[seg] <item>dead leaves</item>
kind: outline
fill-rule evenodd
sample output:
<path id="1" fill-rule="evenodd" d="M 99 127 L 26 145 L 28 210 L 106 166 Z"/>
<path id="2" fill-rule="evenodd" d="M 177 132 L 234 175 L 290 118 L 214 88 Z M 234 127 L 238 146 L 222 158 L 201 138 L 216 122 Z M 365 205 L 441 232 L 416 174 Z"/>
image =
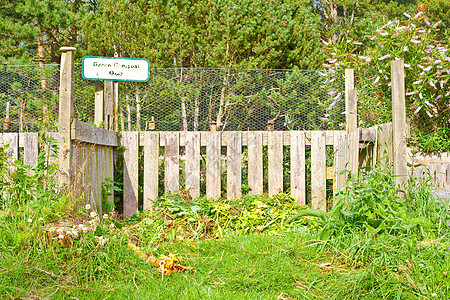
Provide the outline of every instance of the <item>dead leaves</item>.
<path id="1" fill-rule="evenodd" d="M 151 255 L 146 254 L 138 247 L 134 244 L 130 242 L 127 245 L 129 249 L 133 251 L 136 256 L 141 259 L 153 264 L 157 270 L 162 276 L 166 276 L 170 275 L 174 273 L 185 271 L 192 271 L 195 269 L 192 267 L 186 267 L 177 263 L 182 260 L 175 255 L 169 253 L 168 256 L 162 254 L 160 257 L 156 258 Z"/>

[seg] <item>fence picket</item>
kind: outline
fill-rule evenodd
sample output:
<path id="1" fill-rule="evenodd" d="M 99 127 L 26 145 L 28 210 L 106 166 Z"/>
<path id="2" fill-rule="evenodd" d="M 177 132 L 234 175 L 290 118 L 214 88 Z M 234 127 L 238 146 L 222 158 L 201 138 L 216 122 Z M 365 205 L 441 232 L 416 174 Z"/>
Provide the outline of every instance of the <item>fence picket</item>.
<path id="1" fill-rule="evenodd" d="M 248 134 L 248 184 L 251 189 L 250 193 L 254 194 L 263 195 L 263 161 L 262 152 L 263 136 L 262 132 L 250 131 Z"/>
<path id="2" fill-rule="evenodd" d="M 346 183 L 347 173 L 345 172 L 346 166 L 346 150 L 347 146 L 346 141 L 346 134 L 338 134 L 336 133 L 334 137 L 334 165 L 335 171 L 334 190 L 337 191 L 345 187 Z"/>
<path id="3" fill-rule="evenodd" d="M 358 174 L 359 154 L 359 129 L 356 129 L 349 134 L 349 169 L 352 176 L 354 176 Z"/>
<path id="4" fill-rule="evenodd" d="M 445 187 L 446 183 L 446 173 L 447 169 L 445 164 L 437 164 L 436 167 L 436 182 L 439 187 Z"/>
<path id="5" fill-rule="evenodd" d="M 159 133 L 155 132 L 144 132 L 144 174 L 143 201 L 143 209 L 146 210 L 152 207 L 152 201 L 157 199 L 158 195 L 159 169 Z"/>
<path id="6" fill-rule="evenodd" d="M 138 132 L 122 132 L 122 136 L 123 146 L 125 147 L 124 156 L 124 168 L 123 172 L 124 176 L 123 187 L 123 210 L 125 216 L 129 216 L 135 214 L 137 210 L 138 206 Z"/>
<path id="7" fill-rule="evenodd" d="M 326 211 L 326 163 L 325 140 L 325 133 L 321 131 L 313 131 L 311 134 L 311 200 L 311 207 L 313 208 L 320 209 Z"/>
<path id="8" fill-rule="evenodd" d="M 201 158 L 200 153 L 200 132 L 186 132 L 186 155 L 185 168 L 186 188 L 189 192 L 191 197 L 195 199 L 196 198 L 200 197 L 200 162 Z"/>
<path id="9" fill-rule="evenodd" d="M 283 191 L 283 151 L 282 132 L 278 131 L 269 131 L 268 134 L 268 190 L 269 196 L 275 195 Z"/>
<path id="10" fill-rule="evenodd" d="M 37 164 L 38 150 L 38 133 L 36 132 L 28 132 L 26 133 L 20 133 L 19 136 L 19 147 L 23 147 L 24 149 L 24 155 L 23 160 L 24 164 L 29 165 L 34 168 Z"/>
<path id="11" fill-rule="evenodd" d="M 205 132 L 201 134 L 205 136 L 207 142 L 206 149 L 206 196 L 209 197 L 217 198 L 221 196 L 221 166 L 220 162 L 221 146 L 221 132 Z"/>
<path id="12" fill-rule="evenodd" d="M 179 191 L 179 132 L 167 132 L 165 139 L 165 191 L 173 193 Z"/>
<path id="13" fill-rule="evenodd" d="M 305 135 L 304 131 L 291 131 L 290 141 L 291 141 L 290 155 L 291 163 L 290 167 L 291 171 L 291 197 L 297 200 L 298 205 L 306 205 L 306 192 L 305 165 L 306 161 L 305 156 Z"/>
<path id="14" fill-rule="evenodd" d="M 235 131 L 237 132 L 228 132 L 227 155 L 227 199 L 231 199 L 239 197 L 242 195 L 241 186 L 241 173 L 242 163 L 241 159 L 242 145 L 242 141 L 241 132 Z"/>

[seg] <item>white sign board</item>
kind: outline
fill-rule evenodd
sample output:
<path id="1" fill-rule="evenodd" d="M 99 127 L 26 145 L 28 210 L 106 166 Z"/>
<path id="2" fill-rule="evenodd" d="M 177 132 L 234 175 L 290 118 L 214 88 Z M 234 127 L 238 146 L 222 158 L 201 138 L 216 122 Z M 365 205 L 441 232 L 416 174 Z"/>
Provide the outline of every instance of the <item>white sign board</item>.
<path id="1" fill-rule="evenodd" d="M 85 56 L 82 61 L 82 77 L 87 80 L 121 81 L 144 82 L 149 81 L 149 75 L 150 65 L 147 59 L 126 58 L 112 57 Z"/>

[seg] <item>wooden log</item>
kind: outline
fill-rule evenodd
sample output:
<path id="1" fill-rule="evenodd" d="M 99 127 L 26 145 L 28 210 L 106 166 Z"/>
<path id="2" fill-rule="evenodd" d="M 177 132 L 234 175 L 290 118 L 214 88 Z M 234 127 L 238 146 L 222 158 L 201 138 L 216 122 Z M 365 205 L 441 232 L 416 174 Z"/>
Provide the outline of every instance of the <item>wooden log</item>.
<path id="1" fill-rule="evenodd" d="M 219 198 L 221 195 L 221 166 L 220 162 L 221 144 L 221 132 L 203 132 L 201 137 L 205 136 L 207 141 L 206 150 L 206 196 L 208 197 Z"/>
<path id="2" fill-rule="evenodd" d="M 291 197 L 297 200 L 298 205 L 306 205 L 306 169 L 305 146 L 305 136 L 304 131 L 291 131 L 291 143 L 290 154 L 291 182 Z"/>
<path id="3" fill-rule="evenodd" d="M 254 132 L 248 132 L 248 184 L 250 187 L 250 193 L 254 194 L 263 195 L 263 167 L 262 144 L 262 132 L 252 131 Z"/>
<path id="4" fill-rule="evenodd" d="M 122 136 L 123 146 L 125 147 L 124 156 L 124 167 L 123 174 L 124 172 L 123 191 L 123 210 L 125 216 L 130 216 L 136 213 L 138 206 L 138 132 L 122 132 Z"/>
<path id="5" fill-rule="evenodd" d="M 194 199 L 200 197 L 200 163 L 201 159 L 200 152 L 200 132 L 186 132 L 186 157 L 185 168 L 186 188 L 189 192 L 190 196 Z"/>
<path id="6" fill-rule="evenodd" d="M 146 210 L 153 208 L 153 201 L 158 198 L 159 167 L 159 132 L 144 132 L 144 141 L 143 145 L 144 155 L 144 177 L 143 184 L 144 182 L 143 193 L 143 209 Z"/>
<path id="7" fill-rule="evenodd" d="M 241 178 L 242 174 L 241 167 L 242 169 L 242 154 L 241 156 L 242 149 L 241 132 L 235 131 L 237 132 L 228 132 L 227 160 L 227 199 L 233 199 L 239 197 L 241 197 L 242 193 L 241 188 L 242 182 Z"/>
<path id="8" fill-rule="evenodd" d="M 167 192 L 174 193 L 179 191 L 179 132 L 167 132 L 165 138 L 165 190 L 167 194 Z"/>
<path id="9" fill-rule="evenodd" d="M 316 209 L 320 209 L 326 212 L 326 163 L 325 140 L 325 133 L 322 131 L 314 131 L 311 136 L 311 207 Z"/>
<path id="10" fill-rule="evenodd" d="M 407 150 L 406 152 L 407 138 L 406 109 L 405 108 L 405 83 L 404 64 L 403 60 L 395 60 L 391 62 L 391 80 L 392 102 L 393 146 L 393 171 L 395 183 L 399 185 L 403 184 L 407 179 Z"/>
<path id="11" fill-rule="evenodd" d="M 283 191 L 283 144 L 282 140 L 283 136 L 281 131 L 269 131 L 268 134 L 268 187 L 269 191 L 268 192 L 269 196 L 273 196 Z"/>

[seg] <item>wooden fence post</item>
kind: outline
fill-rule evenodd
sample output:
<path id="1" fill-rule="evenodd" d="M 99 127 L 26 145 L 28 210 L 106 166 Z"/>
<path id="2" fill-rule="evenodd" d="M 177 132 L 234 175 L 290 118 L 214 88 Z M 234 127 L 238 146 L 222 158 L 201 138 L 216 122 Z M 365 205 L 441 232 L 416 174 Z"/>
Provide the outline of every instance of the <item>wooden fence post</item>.
<path id="1" fill-rule="evenodd" d="M 96 81 L 95 84 L 95 111 L 94 120 L 95 124 L 97 127 L 101 127 L 103 128 L 105 123 L 104 122 L 104 90 L 101 81 Z"/>
<path id="2" fill-rule="evenodd" d="M 354 70 L 352 69 L 345 69 L 345 100 L 346 122 L 346 127 L 347 133 L 349 133 L 353 131 L 353 130 L 357 128 L 357 124 L 353 123 L 350 124 L 350 121 L 354 123 L 354 119 L 350 120 L 349 119 L 350 115 L 351 115 L 350 111 L 352 110 L 356 111 L 355 107 L 351 107 L 351 105 L 355 105 L 356 107 L 356 100 L 354 103 L 350 103 L 350 91 L 355 89 L 354 88 Z"/>
<path id="3" fill-rule="evenodd" d="M 407 130 L 405 106 L 405 83 L 404 64 L 403 60 L 395 60 L 391 62 L 391 77 L 392 99 L 392 109 L 393 145 L 393 156 L 392 158 L 395 181 L 397 185 L 402 184 L 407 178 L 407 155 L 406 146 Z"/>
<path id="4" fill-rule="evenodd" d="M 77 50 L 73 47 L 63 47 L 59 49 L 62 52 L 60 70 L 59 108 L 59 133 L 58 137 L 59 147 L 59 169 L 60 173 L 59 178 L 59 183 L 61 188 L 68 192 L 70 187 L 72 174 L 71 169 L 71 124 L 73 116 L 73 88 L 74 66 L 74 51 Z"/>

